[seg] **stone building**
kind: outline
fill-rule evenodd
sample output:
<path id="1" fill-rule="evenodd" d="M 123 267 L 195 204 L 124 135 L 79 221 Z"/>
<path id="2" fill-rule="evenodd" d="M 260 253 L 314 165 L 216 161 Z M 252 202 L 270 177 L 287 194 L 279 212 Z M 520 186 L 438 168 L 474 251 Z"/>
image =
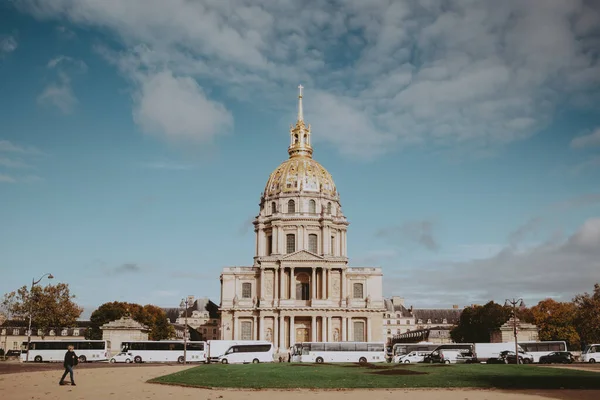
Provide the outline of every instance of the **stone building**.
<path id="1" fill-rule="evenodd" d="M 91 323 L 88 321 L 76 321 L 75 325 L 70 327 L 51 328 L 45 333 L 36 326 L 32 326 L 31 335 L 31 340 L 80 340 L 85 339 L 85 334 Z M 0 327 L 0 347 L 6 351 L 11 350 L 20 350 L 22 343 L 27 342 L 28 322 L 23 320 L 6 320 Z"/>
<path id="2" fill-rule="evenodd" d="M 515 322 L 512 316 L 507 322 L 502 325 L 499 329 L 490 333 L 490 342 L 495 343 L 502 343 L 514 341 L 514 336 Z M 538 341 L 539 339 L 538 335 L 539 331 L 537 326 L 533 324 L 522 322 L 517 318 L 516 320 L 517 342 Z"/>
<path id="3" fill-rule="evenodd" d="M 270 341 L 281 350 L 301 341 L 382 341 L 382 318 L 384 307 L 382 292 L 382 270 L 374 267 L 349 268 L 348 264 L 346 235 L 349 224 L 341 208 L 340 195 L 329 172 L 312 158 L 311 127 L 304 122 L 302 104 L 302 87 L 300 88 L 297 124 L 290 129 L 289 158 L 276 168 L 269 177 L 260 199 L 259 213 L 254 222 L 256 236 L 254 263 L 250 266 L 224 268 L 221 277 L 221 319 L 222 339 L 261 339 Z"/>
<path id="4" fill-rule="evenodd" d="M 110 342 L 110 349 L 111 355 L 115 355 L 121 351 L 122 345 L 123 342 L 132 341 L 148 340 L 150 328 L 136 321 L 129 317 L 121 317 L 120 319 L 108 322 L 100 327 L 102 331 L 102 339 Z"/>
<path id="5" fill-rule="evenodd" d="M 219 306 L 207 298 L 194 299 L 191 295 L 188 301 L 189 307 L 185 310 L 174 308 L 164 309 L 175 329 L 177 338 L 183 338 L 183 330 L 185 329 L 186 313 L 187 315 L 187 324 L 194 332 L 190 331 L 188 337 L 192 340 L 217 340 L 221 338 Z"/>

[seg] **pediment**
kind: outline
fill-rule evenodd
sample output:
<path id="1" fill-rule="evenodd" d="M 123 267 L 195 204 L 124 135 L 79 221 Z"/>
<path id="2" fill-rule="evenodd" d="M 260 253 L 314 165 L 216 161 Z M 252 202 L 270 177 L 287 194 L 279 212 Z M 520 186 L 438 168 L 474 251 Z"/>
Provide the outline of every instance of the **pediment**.
<path id="1" fill-rule="evenodd" d="M 287 255 L 280 260 L 284 261 L 324 261 L 324 258 L 308 251 L 304 250 L 301 250 Z"/>

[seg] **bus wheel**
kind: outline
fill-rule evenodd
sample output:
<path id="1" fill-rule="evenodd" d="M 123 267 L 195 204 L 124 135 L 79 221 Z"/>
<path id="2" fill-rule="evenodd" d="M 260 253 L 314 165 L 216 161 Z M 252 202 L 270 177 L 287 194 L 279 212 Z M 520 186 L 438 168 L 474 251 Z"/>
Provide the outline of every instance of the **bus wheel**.
<path id="1" fill-rule="evenodd" d="M 367 363 L 367 359 L 365 357 L 361 357 L 359 360 L 359 364 L 360 363 L 362 364 Z"/>
<path id="2" fill-rule="evenodd" d="M 87 360 L 88 359 L 84 356 L 83 355 L 79 356 L 79 362 L 81 363 L 85 363 Z"/>
<path id="3" fill-rule="evenodd" d="M 257 364 L 259 363 L 259 360 L 257 359 L 253 359 L 252 363 Z"/>
<path id="4" fill-rule="evenodd" d="M 42 362 L 42 358 L 41 356 L 37 356 L 34 358 L 34 362 L 38 362 L 38 363 Z"/>
<path id="5" fill-rule="evenodd" d="M 108 361 L 111 363 L 115 363 L 117 361 L 113 358 L 112 358 Z"/>
<path id="6" fill-rule="evenodd" d="M 134 362 L 137 363 L 142 363 L 142 358 L 140 356 L 136 356 L 134 359 Z"/>
<path id="7" fill-rule="evenodd" d="M 589 363 L 595 363 L 596 361 L 596 360 L 592 358 L 592 359 L 589 360 Z"/>
<path id="8" fill-rule="evenodd" d="M 315 361 L 317 363 L 323 363 L 324 361 L 322 357 L 317 357 Z"/>
<path id="9" fill-rule="evenodd" d="M 221 362 L 223 364 L 228 364 L 228 360 L 225 358 L 223 358 Z"/>
<path id="10" fill-rule="evenodd" d="M 184 362 L 184 358 L 183 356 L 179 356 L 177 361 L 179 364 L 183 364 Z"/>

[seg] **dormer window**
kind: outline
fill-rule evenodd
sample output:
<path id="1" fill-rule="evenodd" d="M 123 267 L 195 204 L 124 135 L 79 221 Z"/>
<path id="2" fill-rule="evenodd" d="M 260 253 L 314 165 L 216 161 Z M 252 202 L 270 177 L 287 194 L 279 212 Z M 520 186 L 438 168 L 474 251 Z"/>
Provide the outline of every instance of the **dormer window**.
<path id="1" fill-rule="evenodd" d="M 327 214 L 331 214 L 332 212 L 332 205 L 330 201 L 327 205 Z"/>
<path id="2" fill-rule="evenodd" d="M 308 204 L 308 212 L 312 214 L 315 214 L 316 212 L 316 202 L 314 200 L 310 200 Z"/>
<path id="3" fill-rule="evenodd" d="M 271 204 L 271 213 L 274 214 L 276 213 L 276 204 L 277 203 L 273 202 Z"/>
<path id="4" fill-rule="evenodd" d="M 442 322 L 443 324 L 447 324 L 447 320 L 445 317 Z"/>
<path id="5" fill-rule="evenodd" d="M 427 321 L 427 324 L 431 324 L 432 322 L 431 318 L 430 320 L 429 318 Z"/>

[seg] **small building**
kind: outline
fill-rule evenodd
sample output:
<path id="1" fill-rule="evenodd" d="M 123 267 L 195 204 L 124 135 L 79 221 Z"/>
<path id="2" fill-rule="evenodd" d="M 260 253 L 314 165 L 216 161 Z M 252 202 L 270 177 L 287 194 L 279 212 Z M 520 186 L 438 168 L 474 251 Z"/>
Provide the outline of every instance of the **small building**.
<path id="1" fill-rule="evenodd" d="M 436 344 L 440 344 L 453 343 L 453 342 L 450 336 L 451 327 L 437 326 L 439 327 L 433 327 L 415 330 L 396 335 L 392 340 L 392 344 L 399 343 L 409 343 L 428 342 Z"/>
<path id="2" fill-rule="evenodd" d="M 89 321 L 77 321 L 72 327 L 67 327 L 49 328 L 46 332 L 36 326 L 32 326 L 31 333 L 31 340 L 81 340 L 85 339 L 85 335 L 91 324 Z M 9 350 L 19 350 L 24 342 L 27 342 L 28 336 L 28 321 L 22 320 L 6 320 L 0 326 L 0 347 L 6 352 Z"/>
<path id="3" fill-rule="evenodd" d="M 203 298 L 195 299 L 191 296 L 187 302 L 192 305 L 185 311 L 177 308 L 164 308 L 170 322 L 175 329 L 177 338 L 182 338 L 187 316 L 187 323 L 189 330 L 188 338 L 191 340 L 217 340 L 221 339 L 220 321 L 219 306 L 207 298 Z"/>
<path id="4" fill-rule="evenodd" d="M 118 354 L 121 350 L 121 346 L 123 342 L 132 341 L 148 340 L 148 334 L 150 330 L 147 326 L 136 321 L 129 317 L 124 317 L 107 323 L 101 326 L 103 340 L 110 341 L 110 349 L 111 355 Z"/>
<path id="5" fill-rule="evenodd" d="M 521 342 L 530 341 L 539 341 L 539 331 L 537 326 L 531 323 L 521 322 L 517 317 L 516 322 L 512 317 L 498 329 L 490 333 L 490 342 L 495 343 L 502 343 L 514 341 L 514 337 L 515 321 L 516 323 L 517 341 Z"/>

